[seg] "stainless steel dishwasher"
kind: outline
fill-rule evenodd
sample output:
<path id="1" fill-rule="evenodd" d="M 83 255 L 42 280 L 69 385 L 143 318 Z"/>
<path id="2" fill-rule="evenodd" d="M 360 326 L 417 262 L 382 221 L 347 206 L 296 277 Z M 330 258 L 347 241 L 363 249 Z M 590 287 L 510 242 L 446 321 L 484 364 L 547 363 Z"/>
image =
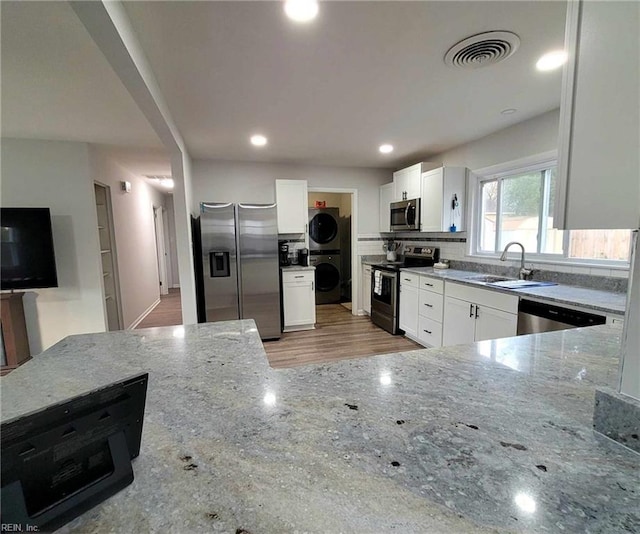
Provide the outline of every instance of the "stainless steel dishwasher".
<path id="1" fill-rule="evenodd" d="M 598 314 L 583 312 L 561 307 L 529 300 L 525 299 L 521 299 L 519 303 L 517 329 L 517 335 L 547 332 L 572 328 L 590 326 L 606 323 L 606 317 Z"/>

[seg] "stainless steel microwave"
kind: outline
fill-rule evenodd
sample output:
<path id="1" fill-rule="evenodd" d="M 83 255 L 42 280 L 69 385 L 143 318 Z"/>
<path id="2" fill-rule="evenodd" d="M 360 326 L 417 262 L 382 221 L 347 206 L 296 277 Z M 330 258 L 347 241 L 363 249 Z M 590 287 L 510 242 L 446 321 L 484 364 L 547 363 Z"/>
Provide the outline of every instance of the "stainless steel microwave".
<path id="1" fill-rule="evenodd" d="M 420 198 L 406 200 L 390 203 L 390 227 L 391 231 L 420 231 Z"/>

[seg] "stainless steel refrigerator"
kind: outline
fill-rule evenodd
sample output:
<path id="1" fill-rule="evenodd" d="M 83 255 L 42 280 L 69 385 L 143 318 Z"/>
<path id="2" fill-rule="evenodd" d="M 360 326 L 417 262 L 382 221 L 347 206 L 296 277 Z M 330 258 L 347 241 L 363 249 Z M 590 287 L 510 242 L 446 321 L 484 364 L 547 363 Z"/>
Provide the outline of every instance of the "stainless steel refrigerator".
<path id="1" fill-rule="evenodd" d="M 262 339 L 277 339 L 281 335 L 277 222 L 275 204 L 243 204 L 202 202 L 200 208 L 200 230 L 201 260 L 197 264 L 202 273 L 197 273 L 196 279 L 200 285 L 198 293 L 199 307 L 207 322 L 250 318 L 255 320 Z"/>

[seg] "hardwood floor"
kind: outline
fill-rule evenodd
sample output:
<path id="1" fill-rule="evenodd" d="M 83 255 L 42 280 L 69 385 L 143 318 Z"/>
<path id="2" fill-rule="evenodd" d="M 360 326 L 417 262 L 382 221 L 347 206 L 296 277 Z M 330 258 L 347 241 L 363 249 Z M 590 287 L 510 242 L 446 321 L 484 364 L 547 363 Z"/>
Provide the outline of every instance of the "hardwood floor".
<path id="1" fill-rule="evenodd" d="M 161 302 L 135 329 L 153 327 L 181 325 L 182 321 L 181 300 L 180 289 L 169 289 L 169 294 L 161 296 Z"/>
<path id="2" fill-rule="evenodd" d="M 313 363 L 320 363 L 387 353 L 419 349 L 423 347 L 402 336 L 394 336 L 374 325 L 368 316 L 354 316 L 340 304 L 316 305 L 317 322 L 315 330 L 287 333 L 283 333 L 281 340 L 264 342 L 264 346 L 271 366 L 275 368 L 293 367 Z"/>

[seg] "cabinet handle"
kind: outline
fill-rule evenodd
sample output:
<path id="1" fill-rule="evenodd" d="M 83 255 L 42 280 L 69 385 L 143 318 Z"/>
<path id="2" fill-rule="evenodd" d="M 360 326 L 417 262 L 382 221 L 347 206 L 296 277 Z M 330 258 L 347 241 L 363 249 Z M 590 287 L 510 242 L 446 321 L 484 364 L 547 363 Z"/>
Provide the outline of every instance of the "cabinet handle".
<path id="1" fill-rule="evenodd" d="M 433 308 L 433 305 L 426 303 L 424 303 L 424 305 L 430 308 Z"/>
<path id="2" fill-rule="evenodd" d="M 404 277 L 404 281 L 411 281 L 411 279 L 405 278 Z"/>
<path id="3" fill-rule="evenodd" d="M 314 283 L 312 280 L 312 285 L 311 288 L 313 292 L 314 290 Z"/>
<path id="4" fill-rule="evenodd" d="M 433 287 L 433 284 L 429 283 L 425 283 L 426 286 Z"/>
<path id="5" fill-rule="evenodd" d="M 293 277 L 295 278 L 304 278 L 304 275 L 297 275 L 295 276 Z"/>
<path id="6" fill-rule="evenodd" d="M 470 304 L 470 312 L 469 317 L 473 317 L 473 311 L 474 305 L 472 304 Z"/>
<path id="7" fill-rule="evenodd" d="M 426 332 L 426 333 L 431 335 L 432 333 L 432 332 L 425 329 L 422 331 Z"/>
<path id="8" fill-rule="evenodd" d="M 476 304 L 475 317 L 476 318 L 478 318 L 479 305 L 478 307 Z"/>

